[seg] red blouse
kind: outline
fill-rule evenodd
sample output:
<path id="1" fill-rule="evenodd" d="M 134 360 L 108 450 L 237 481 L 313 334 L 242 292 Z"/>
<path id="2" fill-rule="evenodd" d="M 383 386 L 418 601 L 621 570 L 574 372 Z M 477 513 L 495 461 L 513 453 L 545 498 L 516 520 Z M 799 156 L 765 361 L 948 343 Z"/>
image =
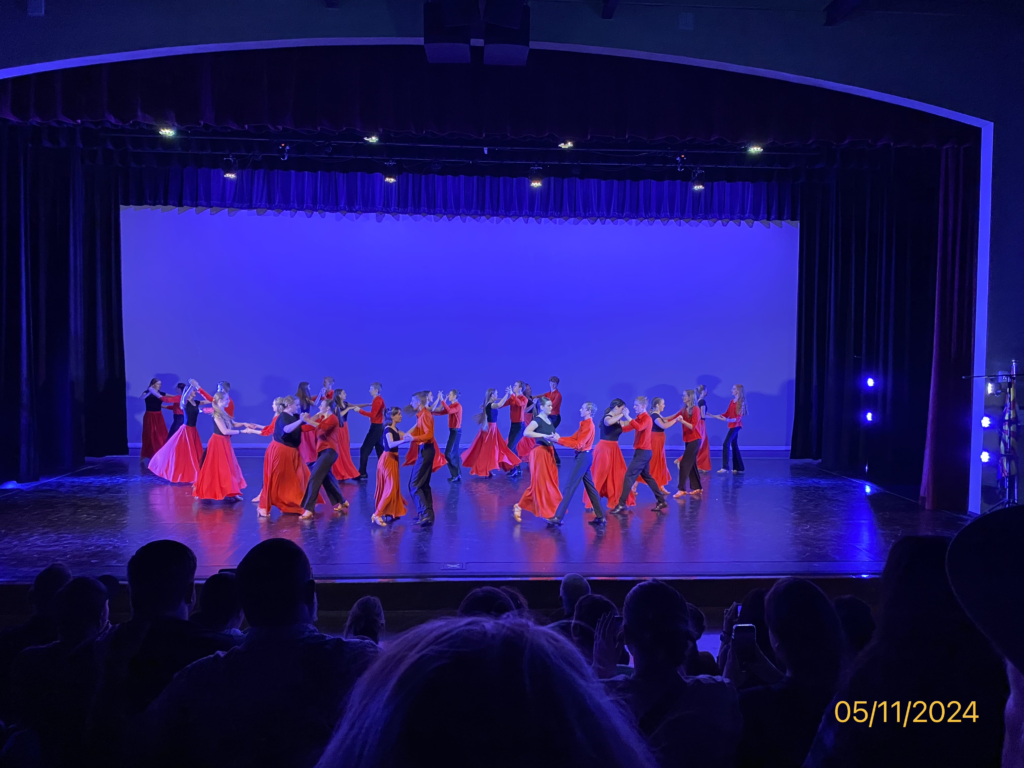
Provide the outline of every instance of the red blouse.
<path id="1" fill-rule="evenodd" d="M 317 454 L 325 450 L 335 448 L 334 437 L 333 432 L 341 425 L 337 417 L 332 413 L 317 423 L 317 427 L 316 438 L 317 436 L 316 451 Z"/>
<path id="2" fill-rule="evenodd" d="M 448 427 L 451 429 L 460 429 L 462 424 L 463 410 L 461 403 L 456 403 L 452 404 L 442 404 L 442 409 L 440 412 L 448 415 Z"/>
<path id="3" fill-rule="evenodd" d="M 678 412 L 675 416 L 680 417 L 686 422 L 690 423 L 692 427 L 687 427 L 685 423 L 681 422 L 683 431 L 683 437 L 684 443 L 692 442 L 701 439 L 697 426 L 700 419 L 700 410 L 695 406 L 689 409 L 685 407 Z"/>
<path id="4" fill-rule="evenodd" d="M 558 390 L 554 391 L 545 392 L 541 397 L 547 397 L 551 402 L 552 408 L 551 415 L 560 415 L 560 408 L 562 401 L 562 394 Z"/>
<path id="5" fill-rule="evenodd" d="M 234 400 L 229 397 L 229 401 L 227 406 L 225 409 L 226 413 L 233 419 L 234 416 L 235 406 Z M 213 399 L 211 395 L 201 388 L 200 387 L 199 391 L 203 398 L 212 402 Z"/>
<path id="6" fill-rule="evenodd" d="M 650 416 L 647 412 L 643 412 L 634 417 L 628 424 L 623 427 L 623 431 L 635 431 L 634 444 L 633 446 L 634 450 L 651 450 L 651 439 L 653 422 Z"/>
<path id="7" fill-rule="evenodd" d="M 367 411 L 361 408 L 357 409 L 360 414 L 369 417 L 371 424 L 383 424 L 385 405 L 383 398 L 379 396 L 375 396 L 371 404 L 371 410 Z"/>
<path id="8" fill-rule="evenodd" d="M 580 426 L 573 435 L 559 438 L 558 443 L 582 452 L 591 450 L 594 442 L 595 432 L 594 424 L 591 418 L 586 418 L 580 422 Z"/>
<path id="9" fill-rule="evenodd" d="M 728 424 L 730 428 L 738 428 L 742 427 L 742 416 L 739 414 L 737 405 L 735 401 L 730 401 L 726 411 L 722 416 L 727 419 L 735 419 L 736 421 Z"/>
<path id="10" fill-rule="evenodd" d="M 524 418 L 524 410 L 529 402 L 524 395 L 519 395 L 511 394 L 506 402 L 502 407 L 510 407 L 510 421 L 514 423 L 519 422 L 523 422 Z"/>

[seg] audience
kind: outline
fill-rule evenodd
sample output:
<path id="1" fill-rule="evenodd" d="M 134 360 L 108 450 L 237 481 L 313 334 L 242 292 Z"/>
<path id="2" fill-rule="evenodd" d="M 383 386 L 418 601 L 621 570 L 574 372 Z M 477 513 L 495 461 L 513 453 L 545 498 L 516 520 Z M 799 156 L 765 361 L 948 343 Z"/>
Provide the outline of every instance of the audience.
<path id="1" fill-rule="evenodd" d="M 732 632 L 735 624 L 749 624 L 755 627 L 757 644 L 765 659 L 772 664 L 776 662 L 774 650 L 771 643 L 765 617 L 765 601 L 768 590 L 761 588 L 749 591 L 740 604 L 734 603 L 725 614 L 718 660 L 719 670 L 725 672 L 731 647 Z M 751 687 L 764 684 L 770 681 L 760 679 L 753 671 L 748 670 L 743 682 L 739 687 Z"/>
<path id="2" fill-rule="evenodd" d="M 497 617 L 515 611 L 515 607 L 508 595 L 499 589 L 487 586 L 472 590 L 463 600 L 458 609 L 458 614 L 465 617 L 476 616 L 488 616 Z"/>
<path id="3" fill-rule="evenodd" d="M 576 603 L 583 597 L 591 594 L 591 589 L 588 581 L 580 575 L 575 573 L 569 573 L 562 578 L 560 586 L 560 594 L 561 610 L 549 627 L 572 642 L 572 626 Z"/>
<path id="4" fill-rule="evenodd" d="M 914 535 L 897 541 L 890 551 L 882 577 L 877 629 L 870 645 L 858 656 L 848 681 L 838 690 L 836 701 L 921 701 L 927 703 L 976 702 L 977 721 L 937 725 L 918 723 L 905 728 L 853 726 L 837 722 L 833 712 L 824 718 L 806 763 L 809 768 L 831 768 L 835 766 L 905 766 L 910 755 L 916 764 L 932 767 L 951 766 L 999 766 L 1003 734 L 1003 709 L 1008 694 L 1006 674 L 1002 661 L 956 600 L 944 570 L 949 538 Z M 993 592 L 1003 600 L 1009 599 L 1011 606 L 1017 595 L 1000 590 Z"/>
<path id="5" fill-rule="evenodd" d="M 348 615 L 343 634 L 345 638 L 364 638 L 378 645 L 385 628 L 385 618 L 383 608 L 379 599 L 374 596 L 365 596 L 357 600 Z"/>
<path id="6" fill-rule="evenodd" d="M 203 585 L 199 598 L 199 610 L 192 614 L 191 620 L 213 632 L 242 636 L 240 628 L 244 620 L 244 616 L 238 591 L 236 575 L 230 572 L 220 572 L 209 577 Z"/>
<path id="7" fill-rule="evenodd" d="M 839 618 L 847 645 L 847 649 L 851 657 L 856 657 L 869 643 L 875 630 L 875 624 L 870 606 L 865 602 L 856 597 L 847 595 L 836 598 L 833 605 Z"/>
<path id="8" fill-rule="evenodd" d="M 572 641 L 584 658 L 588 665 L 594 663 L 594 648 L 596 633 L 601 619 L 606 615 L 618 617 L 619 611 L 613 602 L 604 596 L 591 594 L 583 597 L 576 603 L 572 626 Z"/>
<path id="9" fill-rule="evenodd" d="M 817 586 L 803 579 L 787 578 L 777 582 L 768 593 L 765 602 L 765 621 L 777 662 L 786 672 L 780 672 L 754 644 L 752 660 L 743 660 L 735 647 L 730 653 L 725 676 L 740 687 L 739 702 L 743 717 L 743 735 L 740 742 L 738 764 L 743 768 L 788 768 L 801 765 L 839 682 L 844 654 L 844 643 L 841 626 L 832 604 Z M 752 687 L 743 687 L 746 674 L 752 674 L 765 683 Z"/>
<path id="10" fill-rule="evenodd" d="M 132 742 L 133 765 L 149 766 L 229 768 L 258 765 L 302 768 L 315 765 L 342 715 L 344 700 L 379 650 L 368 640 L 331 637 L 319 633 L 313 625 L 317 617 L 316 587 L 308 558 L 299 546 L 287 539 L 268 539 L 253 547 L 237 566 L 237 582 L 243 610 L 250 626 L 241 645 L 193 663 L 177 675 L 139 721 Z"/>
<path id="11" fill-rule="evenodd" d="M 706 618 L 703 612 L 695 605 L 687 604 L 690 627 L 694 640 L 684 665 L 686 674 L 690 676 L 708 675 L 713 676 L 719 676 L 720 672 L 717 661 L 714 655 L 707 651 L 700 651 L 697 646 L 706 629 Z"/>
<path id="12" fill-rule="evenodd" d="M 515 611 L 523 616 L 528 612 L 529 608 L 527 600 L 519 590 L 513 587 L 503 586 L 499 589 L 508 597 L 512 604 Z"/>
<path id="13" fill-rule="evenodd" d="M 696 638 L 691 628 L 689 607 L 681 595 L 667 584 L 655 580 L 639 584 L 626 596 L 623 612 L 623 627 L 625 642 L 633 659 L 635 675 L 614 677 L 607 684 L 610 691 L 624 700 L 632 713 L 639 729 L 662 766 L 692 765 L 706 768 L 734 766 L 742 724 L 736 690 L 718 677 L 687 677 L 679 671 L 696 646 Z"/>
<path id="14" fill-rule="evenodd" d="M 655 763 L 623 711 L 610 701 L 602 687 L 570 645 L 558 634 L 515 617 L 500 619 L 481 617 L 437 621 L 412 629 L 393 641 L 355 687 L 346 713 L 320 763 L 320 768 L 379 768 L 383 766 L 469 768 L 520 768 L 524 766 L 557 766 L 561 768 L 650 768 Z"/>

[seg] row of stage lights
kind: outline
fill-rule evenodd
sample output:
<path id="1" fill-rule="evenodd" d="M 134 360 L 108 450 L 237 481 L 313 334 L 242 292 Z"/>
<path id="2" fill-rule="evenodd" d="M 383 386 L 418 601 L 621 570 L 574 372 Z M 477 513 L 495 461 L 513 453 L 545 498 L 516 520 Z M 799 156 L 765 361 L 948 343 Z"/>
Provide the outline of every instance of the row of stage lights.
<path id="1" fill-rule="evenodd" d="M 238 161 L 232 156 L 227 156 L 222 163 L 222 171 L 224 179 L 233 180 L 237 179 L 238 169 Z M 690 182 L 692 191 L 699 192 L 705 190 L 704 179 L 704 170 L 695 167 L 691 172 Z M 535 189 L 543 188 L 544 178 L 541 166 L 533 166 L 529 178 L 530 188 Z M 165 126 L 158 129 L 158 134 L 165 138 L 173 138 L 177 136 L 177 129 L 171 126 Z M 746 148 L 747 153 L 751 155 L 760 155 L 765 150 L 760 144 L 749 144 Z M 380 143 L 380 137 L 376 134 L 370 134 L 363 137 L 364 142 L 373 145 Z M 567 150 L 574 148 L 574 144 L 570 139 L 557 144 L 560 149 Z M 681 172 L 685 170 L 684 164 L 685 155 L 680 154 L 677 158 L 677 170 Z M 290 147 L 286 144 L 281 144 L 281 160 L 287 160 Z M 385 183 L 394 183 L 398 180 L 394 174 L 389 173 L 384 176 Z M 486 147 L 483 150 L 486 155 L 488 151 Z"/>

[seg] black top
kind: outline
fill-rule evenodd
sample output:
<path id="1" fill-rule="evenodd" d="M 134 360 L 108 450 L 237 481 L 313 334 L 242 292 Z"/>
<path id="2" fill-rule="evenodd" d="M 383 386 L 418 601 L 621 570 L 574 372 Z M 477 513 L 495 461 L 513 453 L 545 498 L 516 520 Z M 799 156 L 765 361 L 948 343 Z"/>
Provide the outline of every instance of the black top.
<path id="1" fill-rule="evenodd" d="M 546 435 L 553 435 L 556 431 L 555 426 L 544 420 L 538 415 L 531 420 L 537 424 L 534 431 Z M 545 441 L 541 444 L 550 445 L 550 442 Z"/>
<path id="2" fill-rule="evenodd" d="M 389 437 L 396 442 L 401 439 L 399 431 L 392 426 L 387 426 L 385 429 L 385 435 Z M 399 452 L 399 448 L 397 444 L 395 446 L 388 448 L 386 441 L 383 446 L 387 452 L 396 454 Z"/>
<path id="3" fill-rule="evenodd" d="M 299 416 L 283 412 L 278 415 L 274 431 L 274 440 L 287 446 L 297 449 L 301 443 L 301 427 L 290 432 L 286 433 L 284 430 L 285 427 L 299 420 Z"/>
<path id="4" fill-rule="evenodd" d="M 665 418 L 663 412 L 658 414 L 651 413 L 650 415 L 652 419 L 652 432 L 661 433 L 665 432 L 663 428 L 659 426 L 657 420 L 660 418 Z"/>
<path id="5" fill-rule="evenodd" d="M 160 397 L 150 394 L 145 397 L 145 406 L 147 412 L 159 412 L 162 407 L 162 401 Z M 160 395 L 166 395 L 161 390 Z"/>
<path id="6" fill-rule="evenodd" d="M 497 412 L 493 409 L 491 404 L 487 404 L 484 408 L 487 423 L 496 423 L 497 419 Z"/>
<path id="7" fill-rule="evenodd" d="M 697 401 L 697 407 L 703 417 L 706 413 L 707 404 L 705 399 L 702 398 Z"/>
<path id="8" fill-rule="evenodd" d="M 338 407 L 333 411 L 338 418 L 341 425 L 347 424 L 348 413 L 343 414 L 345 415 L 340 415 L 342 411 L 348 407 L 347 401 L 343 401 L 342 405 Z"/>
<path id="9" fill-rule="evenodd" d="M 220 430 L 216 417 L 213 420 L 213 429 L 214 435 L 227 436 Z"/>
<path id="10" fill-rule="evenodd" d="M 198 417 L 200 410 L 199 406 L 193 402 L 187 401 L 183 404 L 183 408 L 186 418 L 186 426 L 194 427 L 196 426 Z"/>
<path id="11" fill-rule="evenodd" d="M 618 442 L 619 438 L 622 433 L 623 429 L 621 422 L 617 422 L 612 426 L 608 426 L 605 422 L 605 418 L 609 415 L 606 412 L 600 423 L 600 439 Z"/>

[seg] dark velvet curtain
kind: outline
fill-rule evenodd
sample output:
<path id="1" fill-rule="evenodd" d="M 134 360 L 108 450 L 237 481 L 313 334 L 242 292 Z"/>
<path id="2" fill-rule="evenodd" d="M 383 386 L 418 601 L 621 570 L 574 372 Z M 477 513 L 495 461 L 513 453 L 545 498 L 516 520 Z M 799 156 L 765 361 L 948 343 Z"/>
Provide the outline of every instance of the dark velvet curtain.
<path id="1" fill-rule="evenodd" d="M 0 478 L 27 482 L 72 469 L 89 456 L 126 452 L 125 380 L 121 307 L 119 207 L 121 174 L 118 170 L 84 165 L 74 148 L 56 150 L 35 146 L 31 130 L 0 125 L 0 262 L 3 276 L 2 351 L 0 355 L 0 396 L 6 407 L 0 409 Z"/>

